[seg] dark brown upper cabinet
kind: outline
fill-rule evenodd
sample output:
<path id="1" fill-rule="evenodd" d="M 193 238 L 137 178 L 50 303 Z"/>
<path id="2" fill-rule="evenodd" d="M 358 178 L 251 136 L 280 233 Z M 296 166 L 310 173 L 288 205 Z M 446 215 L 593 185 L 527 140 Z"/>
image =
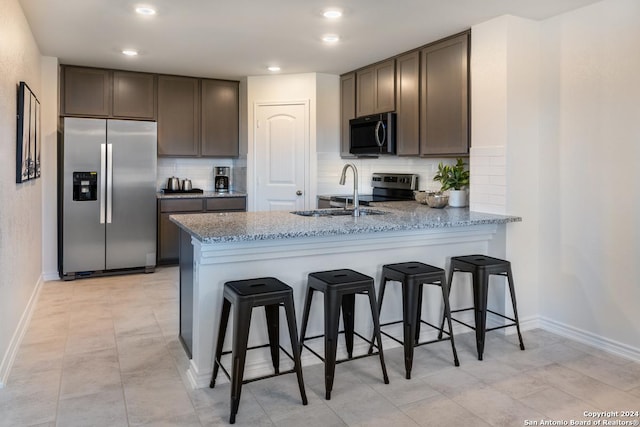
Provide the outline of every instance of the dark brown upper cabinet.
<path id="1" fill-rule="evenodd" d="M 204 157 L 237 157 L 239 153 L 239 82 L 231 81 L 202 79 L 201 84 L 201 150 L 200 155 Z"/>
<path id="2" fill-rule="evenodd" d="M 470 30 L 418 48 L 384 61 L 341 76 L 341 156 L 349 158 L 349 129 L 346 111 L 350 111 L 350 103 L 355 102 L 355 117 L 389 111 L 397 112 L 396 145 L 397 155 L 406 156 L 440 157 L 468 155 L 470 138 L 469 121 L 469 46 Z M 356 77 L 355 94 L 353 87 L 353 73 Z M 389 84 L 389 77 L 393 78 Z"/>
<path id="3" fill-rule="evenodd" d="M 395 59 L 390 59 L 383 62 L 361 69 L 356 72 L 356 116 L 358 117 L 395 110 Z"/>
<path id="4" fill-rule="evenodd" d="M 397 57 L 396 62 L 396 88 L 397 92 L 396 107 L 397 118 L 396 131 L 396 147 L 397 155 L 416 156 L 420 154 L 420 113 L 420 51 L 415 51 Z"/>
<path id="5" fill-rule="evenodd" d="M 468 49 L 469 41 L 469 32 L 430 45 L 421 50 L 422 69 L 421 73 L 420 140 L 420 152 L 421 156 L 466 155 L 469 151 L 469 53 Z"/>
<path id="6" fill-rule="evenodd" d="M 356 92 L 356 77 L 354 72 L 341 76 L 340 81 L 341 98 L 340 115 L 341 148 L 341 157 L 356 157 L 349 152 L 350 131 L 349 124 L 349 120 L 355 118 Z"/>
<path id="7" fill-rule="evenodd" d="M 151 120 L 155 119 L 156 92 L 155 83 L 155 75 L 144 73 L 121 71 L 113 71 L 113 117 L 120 118 L 131 118 Z"/>
<path id="8" fill-rule="evenodd" d="M 66 116 L 94 117 L 155 120 L 155 98 L 156 94 L 154 74 L 70 66 L 62 66 L 61 115 Z"/>
<path id="9" fill-rule="evenodd" d="M 195 157 L 200 155 L 199 127 L 200 123 L 199 110 L 199 79 L 187 77 L 159 75 L 158 80 L 158 156 Z"/>
<path id="10" fill-rule="evenodd" d="M 62 115 L 94 117 L 109 117 L 111 113 L 111 86 L 112 74 L 110 70 L 79 67 L 64 66 L 62 69 Z"/>

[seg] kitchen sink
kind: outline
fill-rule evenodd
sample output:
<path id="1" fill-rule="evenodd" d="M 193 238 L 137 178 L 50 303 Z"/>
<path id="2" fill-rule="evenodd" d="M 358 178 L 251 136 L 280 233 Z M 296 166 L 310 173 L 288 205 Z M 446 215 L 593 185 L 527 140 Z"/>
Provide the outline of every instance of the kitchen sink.
<path id="1" fill-rule="evenodd" d="M 296 211 L 290 212 L 299 216 L 314 217 L 322 217 L 345 216 L 353 216 L 353 209 L 319 209 L 315 210 L 301 211 Z M 372 209 L 364 208 L 359 209 L 360 216 L 377 215 L 385 214 L 386 212 L 381 211 Z"/>

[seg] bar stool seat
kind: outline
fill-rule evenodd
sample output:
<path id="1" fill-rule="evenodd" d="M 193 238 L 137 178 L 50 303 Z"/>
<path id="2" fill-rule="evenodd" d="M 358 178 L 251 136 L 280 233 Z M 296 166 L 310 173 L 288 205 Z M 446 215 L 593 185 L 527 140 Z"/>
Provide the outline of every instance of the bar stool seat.
<path id="1" fill-rule="evenodd" d="M 375 294 L 374 279 L 370 277 L 350 269 L 339 269 L 312 273 L 308 274 L 308 284 L 300 337 L 300 346 L 306 348 L 323 361 L 325 366 L 325 394 L 326 400 L 330 400 L 334 381 L 335 365 L 346 361 L 369 356 L 373 353 L 353 358 L 354 335 L 373 345 L 374 340 L 370 341 L 354 331 L 354 318 L 355 296 L 359 294 L 367 294 L 369 299 L 374 327 L 374 336 L 377 341 L 377 348 L 385 385 L 389 383 L 381 342 L 380 329 Z M 324 296 L 324 334 L 306 338 L 306 332 L 313 295 L 317 291 L 322 292 Z M 348 358 L 343 360 L 336 360 L 338 335 L 344 333 Z M 324 358 L 304 343 L 306 340 L 324 337 Z M 342 308 L 344 331 L 339 331 L 339 319 Z"/>
<path id="2" fill-rule="evenodd" d="M 512 326 L 516 326 L 521 351 L 525 349 L 519 325 L 515 292 L 510 261 L 504 260 L 484 255 L 455 256 L 451 258 L 449 278 L 449 291 L 450 293 L 454 273 L 459 272 L 472 273 L 474 307 L 461 309 L 451 310 L 451 313 L 474 310 L 475 318 L 475 327 L 452 317 L 452 320 L 475 330 L 478 360 L 483 360 L 483 355 L 486 332 Z M 498 313 L 487 308 L 489 278 L 492 275 L 506 276 L 510 293 L 514 318 Z M 490 328 L 486 328 L 486 316 L 488 312 L 508 320 L 512 323 Z"/>
<path id="3" fill-rule="evenodd" d="M 406 379 L 410 379 L 413 361 L 414 349 L 415 347 L 441 341 L 450 340 L 452 349 L 455 366 L 459 366 L 459 362 L 453 336 L 449 302 L 449 293 L 445 270 L 440 268 L 419 262 L 406 262 L 402 263 L 383 265 L 378 301 L 378 313 L 382 307 L 386 286 L 388 281 L 400 282 L 402 286 L 402 296 L 403 316 L 402 320 L 381 323 L 381 327 L 395 324 L 403 323 L 403 340 L 398 339 L 381 329 L 381 333 L 404 346 L 404 354 Z M 443 314 L 448 323 L 448 331 L 443 330 L 444 326 L 439 327 L 422 320 L 423 284 L 440 286 L 442 292 L 444 307 Z M 419 342 L 421 324 L 425 324 L 439 331 L 438 339 Z M 442 333 L 448 335 L 443 338 Z"/>
<path id="4" fill-rule="evenodd" d="M 274 277 L 252 279 L 226 282 L 224 286 L 222 308 L 210 388 L 214 389 L 219 367 L 231 381 L 231 406 L 230 423 L 234 424 L 239 405 L 242 385 L 249 382 L 294 372 L 296 373 L 303 405 L 308 405 L 303 381 L 292 288 Z M 243 377 L 247 350 L 270 347 L 272 362 L 275 373 L 244 381 Z M 269 344 L 248 347 L 249 330 L 253 307 L 264 306 L 269 340 Z M 293 355 L 289 354 L 279 343 L 279 309 L 282 305 L 285 310 Z M 233 323 L 234 327 L 232 345 L 232 350 L 223 352 L 223 346 L 230 312 L 233 305 Z M 294 368 L 280 373 L 279 362 L 279 353 L 280 349 L 294 361 Z M 232 366 L 230 375 L 221 362 L 221 356 L 232 353 Z"/>

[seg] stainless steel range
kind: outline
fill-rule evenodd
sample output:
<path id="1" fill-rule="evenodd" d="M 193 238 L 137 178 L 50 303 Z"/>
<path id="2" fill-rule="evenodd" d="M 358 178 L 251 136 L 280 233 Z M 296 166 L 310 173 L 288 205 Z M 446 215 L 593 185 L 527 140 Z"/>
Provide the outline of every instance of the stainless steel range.
<path id="1" fill-rule="evenodd" d="M 380 173 L 372 173 L 371 186 L 373 187 L 372 194 L 366 195 L 361 195 L 358 197 L 360 205 L 368 205 L 372 202 L 394 201 L 413 200 L 414 196 L 413 192 L 418 189 L 418 175 L 414 174 Z M 353 204 L 353 198 L 349 195 L 335 195 L 333 196 L 320 196 L 319 201 L 329 201 L 329 207 L 345 207 Z"/>

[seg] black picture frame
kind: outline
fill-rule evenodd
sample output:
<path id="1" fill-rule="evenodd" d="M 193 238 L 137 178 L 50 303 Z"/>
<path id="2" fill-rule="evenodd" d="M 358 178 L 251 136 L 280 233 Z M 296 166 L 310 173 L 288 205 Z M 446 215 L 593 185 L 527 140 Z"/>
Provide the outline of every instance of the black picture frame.
<path id="1" fill-rule="evenodd" d="M 40 104 L 36 96 L 25 82 L 20 82 L 18 86 L 17 95 L 17 138 L 16 161 L 16 183 L 20 183 L 41 177 L 41 165 L 40 160 L 41 156 L 40 129 Z"/>

